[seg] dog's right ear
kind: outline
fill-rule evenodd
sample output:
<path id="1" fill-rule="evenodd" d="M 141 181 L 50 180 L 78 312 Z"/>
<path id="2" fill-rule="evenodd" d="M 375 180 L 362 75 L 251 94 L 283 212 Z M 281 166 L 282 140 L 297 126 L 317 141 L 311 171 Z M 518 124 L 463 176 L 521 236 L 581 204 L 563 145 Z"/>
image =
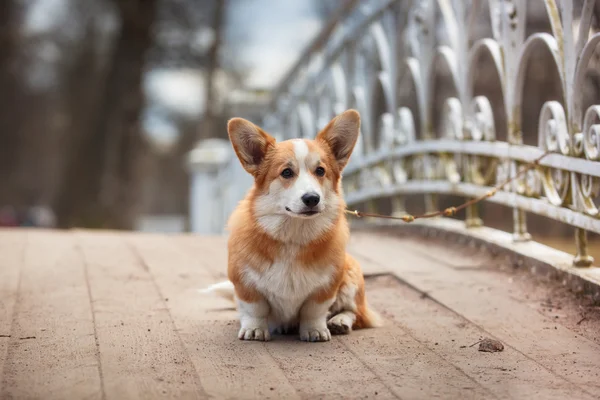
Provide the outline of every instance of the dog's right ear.
<path id="1" fill-rule="evenodd" d="M 255 175 L 260 165 L 268 151 L 275 143 L 275 139 L 251 122 L 241 118 L 234 118 L 229 120 L 227 125 L 229 138 L 238 157 L 244 169 L 250 174 Z"/>
<path id="2" fill-rule="evenodd" d="M 316 140 L 324 143 L 329 147 L 337 162 L 341 170 L 345 167 L 353 150 L 358 138 L 360 130 L 360 116 L 357 111 L 352 109 L 344 112 L 331 120 L 329 124 L 317 135 Z"/>

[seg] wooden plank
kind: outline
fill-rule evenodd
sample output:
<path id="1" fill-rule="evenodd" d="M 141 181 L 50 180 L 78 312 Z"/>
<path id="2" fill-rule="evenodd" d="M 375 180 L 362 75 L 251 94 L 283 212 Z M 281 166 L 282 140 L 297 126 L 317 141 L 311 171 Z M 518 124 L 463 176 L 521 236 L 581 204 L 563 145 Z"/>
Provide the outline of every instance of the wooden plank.
<path id="1" fill-rule="evenodd" d="M 1 397 L 58 399 L 63 398 L 102 398 L 101 382 L 94 333 L 93 319 L 82 260 L 69 235 L 63 233 L 29 231 L 18 299 L 4 373 L 4 388 Z"/>
<path id="2" fill-rule="evenodd" d="M 420 293 L 402 284 L 393 278 L 383 276 L 369 281 L 367 285 L 371 302 L 376 307 L 382 307 L 388 320 L 406 331 L 423 345 L 460 369 L 498 398 L 565 398 L 592 399 L 593 397 L 583 392 L 575 385 L 549 371 L 513 347 L 506 345 L 503 352 L 494 354 L 479 352 L 476 344 L 482 337 L 491 337 L 491 334 L 481 329 L 452 311 L 444 307 Z"/>
<path id="3" fill-rule="evenodd" d="M 381 235 L 354 233 L 362 238 L 362 245 L 353 247 L 351 251 L 357 254 L 364 260 L 369 260 L 384 267 L 408 283 L 475 324 L 563 379 L 578 386 L 579 390 L 594 396 L 600 396 L 600 384 L 596 375 L 600 367 L 600 346 L 589 340 L 575 334 L 571 331 L 507 295 L 510 288 L 508 280 L 495 279 L 496 275 L 457 270 L 415 254 L 399 240 Z"/>
<path id="4" fill-rule="evenodd" d="M 15 306 L 18 295 L 19 285 L 19 278 L 21 273 L 24 256 L 24 252 L 26 241 L 26 232 L 21 230 L 11 229 L 0 229 L 0 339 L 0 394 L 3 394 L 4 380 L 4 373 L 9 343 L 13 332 L 13 325 Z"/>
<path id="5" fill-rule="evenodd" d="M 206 398 L 193 365 L 172 322 L 164 296 L 160 293 L 148 268 L 129 247 L 123 234 L 112 233 L 101 233 L 79 232 L 78 240 L 84 255 L 89 278 L 90 290 L 94 311 L 106 399 Z"/>
<path id="6" fill-rule="evenodd" d="M 218 399 L 300 399 L 300 397 L 280 368 L 274 361 L 268 349 L 274 342 L 265 343 L 240 341 L 237 337 L 239 327 L 237 321 L 205 320 L 193 327 L 189 326 L 182 334 L 200 374 L 202 383 L 207 393 Z"/>
<path id="7" fill-rule="evenodd" d="M 192 251 L 188 246 L 180 246 L 181 238 L 169 238 L 157 236 L 131 237 L 131 242 L 154 276 L 161 291 L 170 300 L 167 304 L 182 339 L 201 378 L 202 385 L 207 393 L 215 398 L 249 399 L 254 398 L 299 398 L 296 392 L 266 349 L 271 343 L 244 342 L 237 339 L 237 314 L 225 300 L 200 295 L 196 290 L 216 281 L 211 271 L 217 261 L 213 256 L 213 248 L 217 253 L 222 251 L 209 240 L 207 246 L 202 246 L 199 251 Z M 225 244 L 223 240 L 219 238 L 217 243 Z M 195 236 L 194 240 L 204 240 Z"/>
<path id="8" fill-rule="evenodd" d="M 421 343 L 403 329 L 386 320 L 386 326 L 376 329 L 355 331 L 351 335 L 338 337 L 341 342 L 379 377 L 401 398 L 420 399 L 445 398 L 478 399 L 490 399 L 496 397 L 460 368 L 448 362 L 443 354 L 434 351 Z M 395 299 L 398 294 L 387 292 L 388 298 L 382 306 L 389 307 L 392 302 L 390 298 Z"/>
<path id="9" fill-rule="evenodd" d="M 421 255 L 424 259 L 430 259 L 436 262 L 445 264 L 456 269 L 485 269 L 489 264 L 489 257 L 472 247 L 468 247 L 461 245 L 448 245 L 441 241 L 437 241 L 433 239 L 420 240 L 409 236 L 405 237 L 403 236 L 397 239 L 401 241 L 403 247 L 410 248 L 411 252 Z M 364 233 L 356 234 L 352 233 L 349 248 L 355 248 L 361 246 L 362 237 L 366 237 Z M 382 267 L 377 264 L 366 264 L 366 268 L 379 270 Z"/>
<path id="10" fill-rule="evenodd" d="M 212 276 L 211 283 L 222 281 L 227 279 L 227 238 L 222 236 L 211 236 L 189 235 L 175 237 L 176 242 L 180 249 L 198 261 L 210 261 L 202 263 L 202 269 Z"/>
<path id="11" fill-rule="evenodd" d="M 334 337 L 331 342 L 321 343 L 313 343 L 301 342 L 295 334 L 287 336 L 276 336 L 274 340 L 268 344 L 268 351 L 275 360 L 302 398 L 346 399 L 360 397 L 370 398 L 377 396 L 384 398 L 401 398 L 398 394 L 391 389 L 350 351 L 340 341 L 338 337 Z"/>

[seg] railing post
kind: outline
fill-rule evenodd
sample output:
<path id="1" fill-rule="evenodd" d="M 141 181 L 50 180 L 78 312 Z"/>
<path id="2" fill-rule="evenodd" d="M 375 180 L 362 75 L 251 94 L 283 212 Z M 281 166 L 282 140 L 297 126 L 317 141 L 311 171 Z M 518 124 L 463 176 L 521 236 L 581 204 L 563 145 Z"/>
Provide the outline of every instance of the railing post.
<path id="1" fill-rule="evenodd" d="M 483 221 L 482 220 L 479 216 L 478 205 L 474 204 L 469 206 L 466 209 L 466 216 L 465 223 L 467 228 L 472 228 L 479 227 L 483 225 Z"/>
<path id="2" fill-rule="evenodd" d="M 405 197 L 401 195 L 397 195 L 397 196 L 392 197 L 392 215 L 398 217 L 403 216 L 406 212 L 406 206 Z"/>
<path id="3" fill-rule="evenodd" d="M 378 211 L 377 205 L 375 200 L 367 200 L 366 205 L 366 209 L 368 213 L 377 213 Z"/>
<path id="4" fill-rule="evenodd" d="M 526 215 L 525 211 L 515 207 L 513 210 L 513 242 L 525 242 L 531 240 L 531 236 L 527 230 Z M 519 173 L 519 166 L 517 162 L 513 162 L 510 172 L 513 177 Z M 516 137 L 515 141 L 517 145 L 522 145 L 522 134 L 520 131 L 512 137 Z M 515 193 L 519 193 L 519 188 L 520 182 L 518 178 L 514 183 L 513 181 L 512 189 Z"/>
<path id="5" fill-rule="evenodd" d="M 437 194 L 427 194 L 424 196 L 425 204 L 425 212 L 434 212 L 438 210 L 438 198 Z"/>
<path id="6" fill-rule="evenodd" d="M 531 240 L 531 235 L 527 232 L 526 219 L 526 213 L 522 210 L 514 207 L 513 212 L 513 223 L 514 221 L 513 230 L 513 241 L 518 242 L 523 242 Z"/>
<path id="7" fill-rule="evenodd" d="M 231 156 L 230 143 L 225 139 L 208 139 L 200 142 L 188 155 L 188 167 L 191 174 L 190 203 L 190 228 L 193 233 L 206 234 L 217 234 L 222 232 L 224 221 L 222 221 L 220 209 L 222 202 L 218 192 L 219 184 L 218 180 L 219 170 L 226 166 Z"/>
<path id="8" fill-rule="evenodd" d="M 593 257 L 587 253 L 587 234 L 586 230 L 579 228 L 575 229 L 576 250 L 577 252 L 573 261 L 573 265 L 577 267 L 588 267 L 593 265 L 594 261 Z"/>
<path id="9" fill-rule="evenodd" d="M 479 212 L 479 208 L 477 204 L 473 204 L 466 208 L 465 224 L 467 228 L 472 228 L 479 227 L 483 225 L 483 221 L 480 217 Z M 475 174 L 473 162 L 470 157 L 463 157 L 463 170 L 467 172 L 465 172 L 466 181 L 472 183 L 476 182 L 474 178 Z"/>

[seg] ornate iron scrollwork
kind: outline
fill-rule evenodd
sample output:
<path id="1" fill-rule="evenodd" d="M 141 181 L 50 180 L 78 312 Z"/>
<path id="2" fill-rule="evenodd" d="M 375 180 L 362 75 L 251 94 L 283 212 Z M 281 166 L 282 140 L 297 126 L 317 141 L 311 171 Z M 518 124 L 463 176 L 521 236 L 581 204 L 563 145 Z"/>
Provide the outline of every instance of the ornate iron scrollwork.
<path id="1" fill-rule="evenodd" d="M 585 252 L 585 229 L 600 233 L 599 197 L 600 187 L 600 103 L 582 110 L 586 70 L 600 38 L 600 34 L 589 35 L 592 8 L 583 6 L 583 15 L 576 15 L 571 0 L 489 0 L 491 37 L 474 37 L 471 28 L 480 22 L 472 7 L 461 1 L 433 0 L 412 1 L 406 15 L 406 0 L 397 0 L 380 7 L 365 8 L 350 15 L 345 36 L 324 47 L 319 56 L 299 61 L 306 64 L 305 72 L 277 91 L 269 113 L 270 121 L 278 120 L 283 126 L 290 115 L 300 116 L 305 130 L 307 123 L 322 124 L 342 109 L 356 107 L 363 117 L 363 134 L 344 176 L 344 186 L 348 203 L 369 201 L 410 191 L 424 193 L 432 200 L 438 192 L 471 197 L 486 193 L 493 185 L 518 172 L 522 165 L 535 159 L 546 150 L 553 152 L 536 169 L 530 170 L 492 201 L 514 208 L 515 239 L 527 240 L 524 212 L 537 213 L 577 227 L 578 265 L 588 265 L 590 261 Z M 523 144 L 526 71 L 536 50 L 549 54 L 549 67 L 555 70 L 559 78 L 562 92 L 561 101 L 549 97 L 537 114 L 531 112 L 526 118 L 538 118 L 537 146 Z M 527 1 L 543 1 L 553 33 L 536 33 L 526 36 Z M 487 57 L 499 88 L 496 93 L 481 92 L 477 87 L 480 57 Z M 308 96 L 313 88 L 326 88 L 320 99 Z M 570 29 L 576 17 L 581 25 L 576 39 Z M 393 197 L 394 209 L 400 209 L 403 202 Z M 477 220 L 476 209 L 468 209 L 472 221 Z M 319 117 L 310 119 L 309 110 L 313 110 Z M 441 75 L 446 85 L 437 86 Z M 311 69 L 312 58 L 320 60 Z M 531 138 L 536 132 L 525 132 Z"/>

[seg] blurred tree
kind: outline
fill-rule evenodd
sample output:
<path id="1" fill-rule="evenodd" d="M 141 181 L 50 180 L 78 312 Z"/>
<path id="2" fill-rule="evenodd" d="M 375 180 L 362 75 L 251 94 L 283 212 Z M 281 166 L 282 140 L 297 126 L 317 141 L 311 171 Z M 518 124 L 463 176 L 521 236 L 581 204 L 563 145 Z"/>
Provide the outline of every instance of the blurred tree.
<path id="1" fill-rule="evenodd" d="M 94 186 L 89 180 L 94 179 L 94 170 L 97 166 L 92 164 L 90 159 L 86 158 L 91 153 L 101 153 L 101 148 L 91 149 L 91 143 L 95 142 L 92 136 L 98 132 L 93 128 L 97 118 L 96 115 L 100 100 L 98 93 L 102 93 L 102 89 L 105 82 L 108 68 L 100 62 L 96 44 L 97 34 L 92 16 L 84 13 L 85 32 L 71 64 L 66 69 L 67 76 L 64 85 L 64 107 L 69 116 L 68 132 L 65 142 L 63 171 L 55 204 L 60 226 L 67 227 L 74 225 L 85 226 L 82 214 L 89 211 L 82 210 L 87 204 L 81 202 L 89 201 L 83 193 Z"/>
<path id="2" fill-rule="evenodd" d="M 159 4 L 159 18 L 155 31 L 155 41 L 150 53 L 149 61 L 152 67 L 165 71 L 201 71 L 204 108 L 199 115 L 190 115 L 174 109 L 160 109 L 160 113 L 176 128 L 178 135 L 173 147 L 167 151 L 155 151 L 148 166 L 148 174 L 144 182 L 144 194 L 143 211 L 147 213 L 158 213 L 177 214 L 185 217 L 188 212 L 189 184 L 190 180 L 185 161 L 187 154 L 199 139 L 226 135 L 226 120 L 228 116 L 221 107 L 228 88 L 222 87 L 225 79 L 227 87 L 240 86 L 244 68 L 237 60 L 224 60 L 222 35 L 226 22 L 225 11 L 229 3 L 224 0 L 207 0 L 200 2 L 189 0 L 162 0 Z"/>
<path id="3" fill-rule="evenodd" d="M 14 107 L 15 97 L 19 91 L 18 87 L 19 83 L 15 71 L 16 64 L 15 60 L 19 37 L 18 26 L 18 16 L 20 8 L 15 0 L 2 0 L 0 4 L 0 86 L 2 94 L 0 105 L 0 206 L 13 203 L 15 195 L 13 188 L 13 172 L 18 161 L 16 149 L 18 145 L 18 132 L 16 128 L 16 122 L 17 114 Z"/>
<path id="4" fill-rule="evenodd" d="M 217 99 L 215 97 L 215 74 L 219 66 L 219 53 L 223 32 L 223 20 L 226 4 L 226 0 L 216 1 L 214 9 L 213 24 L 212 28 L 213 36 L 212 43 L 208 52 L 208 62 L 205 75 L 205 87 L 206 91 L 205 100 L 205 109 L 198 138 L 203 139 L 214 136 L 215 124 Z"/>
<path id="5" fill-rule="evenodd" d="M 225 122 L 228 117 L 224 99 L 233 89 L 241 87 L 247 68 L 234 51 L 226 52 L 231 43 L 222 42 L 227 3 L 223 0 L 37 0 L 0 0 L 0 158 L 0 206 L 13 205 L 22 210 L 35 205 L 53 205 L 62 227 L 80 226 L 89 227 L 132 228 L 140 213 L 187 214 L 189 178 L 185 165 L 185 155 L 199 139 L 226 135 Z M 173 104 L 160 103 L 168 96 L 146 99 L 142 89 L 142 79 L 150 76 L 149 71 L 166 71 L 175 75 L 201 75 L 202 105 L 197 115 Z M 158 109 L 177 136 L 168 149 L 150 146 L 140 122 L 140 113 Z M 242 37 L 234 41 L 242 47 L 248 38 Z M 331 14 L 330 7 L 324 6 L 319 13 Z"/>
<path id="6" fill-rule="evenodd" d="M 92 124 L 91 133 L 74 145 L 70 153 L 67 170 L 57 204 L 59 223 L 61 227 L 76 226 L 99 227 L 121 229 L 133 229 L 140 192 L 140 166 L 145 150 L 140 127 L 140 116 L 144 103 L 142 88 L 142 78 L 145 66 L 145 56 L 152 43 L 152 27 L 156 13 L 157 0 L 113 0 L 120 19 L 120 26 L 108 66 L 107 75 L 97 95 L 98 104 L 89 120 Z M 88 33 L 87 40 L 92 40 Z"/>

